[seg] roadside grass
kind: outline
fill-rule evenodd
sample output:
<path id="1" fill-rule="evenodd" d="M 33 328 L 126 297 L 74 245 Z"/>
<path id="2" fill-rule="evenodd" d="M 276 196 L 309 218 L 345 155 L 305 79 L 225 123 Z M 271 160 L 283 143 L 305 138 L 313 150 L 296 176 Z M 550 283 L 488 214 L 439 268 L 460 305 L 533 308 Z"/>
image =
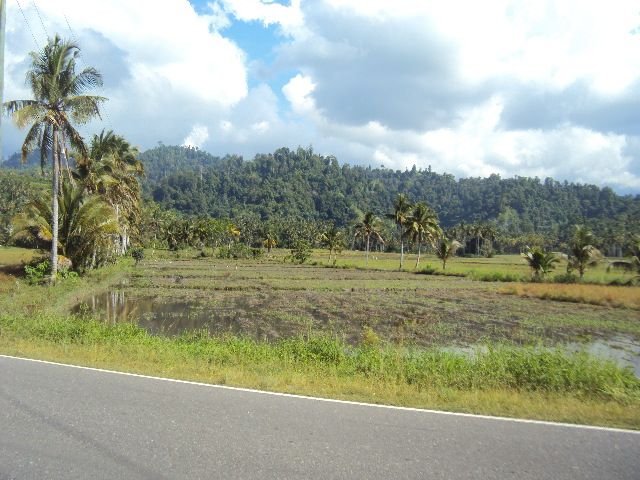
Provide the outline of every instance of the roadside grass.
<path id="1" fill-rule="evenodd" d="M 571 302 L 614 307 L 619 307 L 640 310 L 640 287 L 628 287 L 582 284 L 560 284 L 529 283 L 525 284 L 511 284 L 500 289 L 500 293 L 515 295 L 528 298 L 537 298 L 565 302 Z"/>
<path id="2" fill-rule="evenodd" d="M 640 380 L 628 369 L 622 369 L 612 362 L 591 357 L 584 353 L 567 353 L 560 350 L 495 346 L 468 355 L 436 349 L 403 349 L 370 345 L 351 346 L 331 337 L 297 337 L 269 343 L 238 337 L 213 337 L 201 330 L 175 337 L 154 336 L 131 324 L 108 325 L 92 320 L 43 314 L 30 316 L 0 315 L 0 347 L 4 353 L 147 374 L 268 390 L 424 408 L 443 408 L 448 410 L 635 428 L 640 428 Z"/>

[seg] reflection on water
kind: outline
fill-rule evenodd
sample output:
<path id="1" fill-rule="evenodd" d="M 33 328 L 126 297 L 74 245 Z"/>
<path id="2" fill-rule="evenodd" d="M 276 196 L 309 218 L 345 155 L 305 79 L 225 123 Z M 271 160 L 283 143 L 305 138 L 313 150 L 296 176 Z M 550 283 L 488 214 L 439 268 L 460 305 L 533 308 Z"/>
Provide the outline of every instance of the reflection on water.
<path id="1" fill-rule="evenodd" d="M 73 308 L 72 312 L 78 314 L 90 314 L 110 324 L 130 322 L 138 325 L 153 334 L 173 336 L 189 331 L 206 329 L 214 335 L 226 334 L 247 336 L 260 340 L 273 340 L 301 333 L 301 323 L 292 318 L 280 322 L 266 321 L 256 321 L 256 317 L 262 318 L 252 298 L 242 299 L 235 299 L 232 305 L 221 306 L 197 300 L 179 301 L 149 297 L 130 297 L 120 290 L 93 296 Z"/>
<path id="2" fill-rule="evenodd" d="M 91 297 L 73 308 L 73 313 L 90 313 L 109 323 L 133 322 L 153 334 L 177 335 L 189 330 L 206 329 L 212 334 L 220 335 L 225 333 L 248 336 L 261 340 L 272 340 L 302 333 L 308 331 L 309 325 L 297 323 L 291 318 L 284 316 L 275 321 L 255 321 L 248 312 L 257 308 L 249 299 L 245 300 L 236 299 L 236 305 L 224 308 L 195 300 L 187 301 L 174 301 L 160 300 L 150 297 L 129 297 L 120 289 Z M 594 340 L 590 342 L 580 343 L 574 342 L 565 344 L 569 351 L 585 350 L 592 355 L 612 359 L 624 366 L 630 366 L 640 378 L 640 344 L 631 337 L 620 335 L 611 338 Z M 471 345 L 466 347 L 449 347 L 453 351 L 470 353 L 481 347 Z"/>

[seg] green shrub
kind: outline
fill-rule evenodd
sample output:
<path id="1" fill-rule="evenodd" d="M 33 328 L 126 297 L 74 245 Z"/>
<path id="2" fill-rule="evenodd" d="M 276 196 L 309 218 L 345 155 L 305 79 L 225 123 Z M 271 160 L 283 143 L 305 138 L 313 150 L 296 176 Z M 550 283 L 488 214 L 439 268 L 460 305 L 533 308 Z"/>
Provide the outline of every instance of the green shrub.
<path id="1" fill-rule="evenodd" d="M 553 282 L 556 283 L 562 283 L 566 284 L 575 283 L 578 281 L 578 277 L 574 274 L 570 273 L 562 273 L 564 274 L 559 274 L 554 276 L 553 278 Z"/>
<path id="2" fill-rule="evenodd" d="M 135 247 L 130 250 L 131 255 L 135 262 L 136 267 L 137 266 L 139 262 L 143 260 L 144 258 L 144 251 L 143 247 Z"/>
<path id="3" fill-rule="evenodd" d="M 312 252 L 310 245 L 306 242 L 301 240 L 297 240 L 291 250 L 291 257 L 292 261 L 302 264 L 310 258 Z"/>
<path id="4" fill-rule="evenodd" d="M 223 259 L 246 259 L 257 258 L 254 255 L 253 249 L 242 243 L 234 243 L 229 247 L 222 247 L 218 250 L 217 257 Z"/>
<path id="5" fill-rule="evenodd" d="M 522 276 L 515 274 L 505 273 L 501 272 L 497 272 L 479 273 L 475 272 L 470 275 L 473 280 L 489 282 L 518 282 L 522 281 Z"/>
<path id="6" fill-rule="evenodd" d="M 24 269 L 28 283 L 33 285 L 42 283 L 51 273 L 50 262 L 48 259 L 39 258 L 39 259 L 34 260 L 25 265 Z"/>

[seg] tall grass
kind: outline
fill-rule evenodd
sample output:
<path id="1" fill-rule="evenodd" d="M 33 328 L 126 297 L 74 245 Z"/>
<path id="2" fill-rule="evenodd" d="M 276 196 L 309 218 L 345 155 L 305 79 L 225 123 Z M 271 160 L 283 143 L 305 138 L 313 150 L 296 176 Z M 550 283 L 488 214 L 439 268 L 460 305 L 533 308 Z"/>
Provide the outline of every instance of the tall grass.
<path id="1" fill-rule="evenodd" d="M 300 372 L 318 377 L 363 378 L 380 385 L 409 385 L 418 389 L 447 388 L 462 390 L 502 389 L 541 392 L 559 392 L 587 399 L 599 399 L 619 401 L 640 400 L 640 381 L 630 369 L 622 369 L 613 362 L 584 354 L 539 348 L 499 346 L 477 351 L 470 355 L 437 349 L 425 350 L 406 350 L 393 347 L 351 346 L 331 337 L 292 338 L 270 343 L 236 337 L 212 337 L 205 331 L 196 331 L 174 338 L 153 336 L 133 324 L 109 325 L 92 320 L 39 314 L 30 318 L 6 315 L 0 315 L 0 338 L 34 339 L 62 346 L 75 345 L 111 347 L 126 347 L 150 358 L 163 358 L 167 369 L 184 360 L 221 368 L 233 366 L 251 370 L 260 369 L 266 376 Z"/>
<path id="2" fill-rule="evenodd" d="M 596 305 L 627 308 L 640 310 L 640 287 L 609 286 L 588 284 L 557 284 L 531 283 L 529 284 L 514 284 L 500 290 L 501 293 L 510 294 L 521 296 L 560 301 L 591 304 Z"/>

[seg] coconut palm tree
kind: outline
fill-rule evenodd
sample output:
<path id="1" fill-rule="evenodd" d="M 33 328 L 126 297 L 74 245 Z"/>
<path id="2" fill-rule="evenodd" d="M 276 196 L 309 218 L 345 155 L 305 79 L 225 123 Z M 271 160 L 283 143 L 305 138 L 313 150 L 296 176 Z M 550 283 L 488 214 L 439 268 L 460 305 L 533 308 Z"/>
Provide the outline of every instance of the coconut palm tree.
<path id="1" fill-rule="evenodd" d="M 320 239 L 321 243 L 329 249 L 329 261 L 331 264 L 332 255 L 334 255 L 333 263 L 335 264 L 337 260 L 337 254 L 341 252 L 344 245 L 344 238 L 343 231 L 339 230 L 335 225 L 330 225 L 332 226 L 320 235 Z"/>
<path id="2" fill-rule="evenodd" d="M 450 239 L 444 236 L 441 236 L 436 243 L 434 251 L 436 256 L 442 261 L 443 270 L 445 270 L 448 259 L 452 257 L 458 249 L 462 247 L 461 243 L 454 239 Z"/>
<path id="3" fill-rule="evenodd" d="M 99 135 L 94 135 L 91 141 L 87 157 L 76 155 L 78 159 L 74 176 L 83 181 L 85 187 L 89 193 L 99 193 L 113 206 L 121 229 L 119 233 L 119 247 L 121 255 L 127 252 L 131 232 L 135 231 L 140 219 L 140 213 L 141 193 L 138 178 L 144 174 L 144 167 L 138 157 L 138 149 L 134 147 L 123 137 L 115 134 L 111 131 L 104 133 L 104 129 Z"/>
<path id="4" fill-rule="evenodd" d="M 365 265 L 368 265 L 368 261 L 370 248 L 370 241 L 372 237 L 380 243 L 385 243 L 379 231 L 380 227 L 380 220 L 370 211 L 365 213 L 362 221 L 355 225 L 355 233 L 354 237 L 360 237 L 366 240 L 366 256 Z"/>
<path id="5" fill-rule="evenodd" d="M 544 251 L 541 247 L 535 247 L 531 248 L 527 246 L 525 252 L 521 254 L 532 270 L 534 279 L 539 279 L 554 269 L 556 264 L 560 261 L 553 253 Z"/>
<path id="6" fill-rule="evenodd" d="M 22 160 L 26 161 L 27 155 L 36 148 L 41 148 L 41 166 L 44 170 L 50 154 L 53 172 L 52 179 L 51 223 L 52 230 L 51 251 L 51 282 L 55 282 L 57 274 L 59 197 L 61 176 L 61 157 L 68 158 L 67 148 L 70 144 L 74 149 L 85 154 L 87 150 L 80 134 L 72 124 L 85 124 L 99 114 L 99 105 L 107 99 L 103 97 L 83 94 L 87 89 L 102 85 L 102 79 L 98 71 L 92 67 L 87 67 L 77 74 L 76 63 L 80 49 L 75 43 L 63 40 L 57 35 L 38 52 L 31 52 L 31 65 L 27 73 L 27 81 L 35 98 L 31 100 L 14 100 L 4 104 L 6 111 L 11 114 L 16 125 L 20 128 L 30 127 L 22 146 Z"/>
<path id="7" fill-rule="evenodd" d="M 109 260 L 113 251 L 112 235 L 118 233 L 118 225 L 114 210 L 103 198 L 97 195 L 87 195 L 82 187 L 65 183 L 62 188 L 62 193 L 59 198 L 58 218 L 56 223 L 59 227 L 59 246 L 63 255 L 71 260 L 73 266 L 77 271 L 98 266 Z M 36 239 L 47 243 L 53 241 L 53 234 L 51 205 L 41 200 L 35 200 L 20 214 L 14 218 L 15 238 L 19 237 Z"/>
<path id="8" fill-rule="evenodd" d="M 270 232 L 267 232 L 263 241 L 263 245 L 266 249 L 267 247 L 267 252 L 270 253 L 272 249 L 276 247 L 278 242 L 277 236 L 274 234 Z"/>
<path id="9" fill-rule="evenodd" d="M 586 228 L 586 226 L 576 224 L 573 237 L 570 242 L 570 252 L 567 269 L 569 272 L 575 269 L 579 272 L 580 279 L 582 279 L 585 271 L 589 266 L 595 266 L 601 260 L 602 256 L 601 252 L 594 246 L 595 240 L 593 233 Z"/>
<path id="10" fill-rule="evenodd" d="M 403 269 L 404 259 L 404 235 L 403 237 L 404 225 L 407 223 L 412 206 L 405 194 L 398 194 L 394 203 L 394 209 L 393 213 L 387 214 L 387 217 L 393 220 L 397 226 L 399 233 L 401 244 L 400 269 L 401 271 Z"/>
<path id="11" fill-rule="evenodd" d="M 418 254 L 416 264 L 414 268 L 418 269 L 421 253 L 421 247 L 423 243 L 427 242 L 433 245 L 437 237 L 442 234 L 436 213 L 428 206 L 423 201 L 415 205 L 412 213 L 409 219 L 405 233 L 418 247 Z"/>

